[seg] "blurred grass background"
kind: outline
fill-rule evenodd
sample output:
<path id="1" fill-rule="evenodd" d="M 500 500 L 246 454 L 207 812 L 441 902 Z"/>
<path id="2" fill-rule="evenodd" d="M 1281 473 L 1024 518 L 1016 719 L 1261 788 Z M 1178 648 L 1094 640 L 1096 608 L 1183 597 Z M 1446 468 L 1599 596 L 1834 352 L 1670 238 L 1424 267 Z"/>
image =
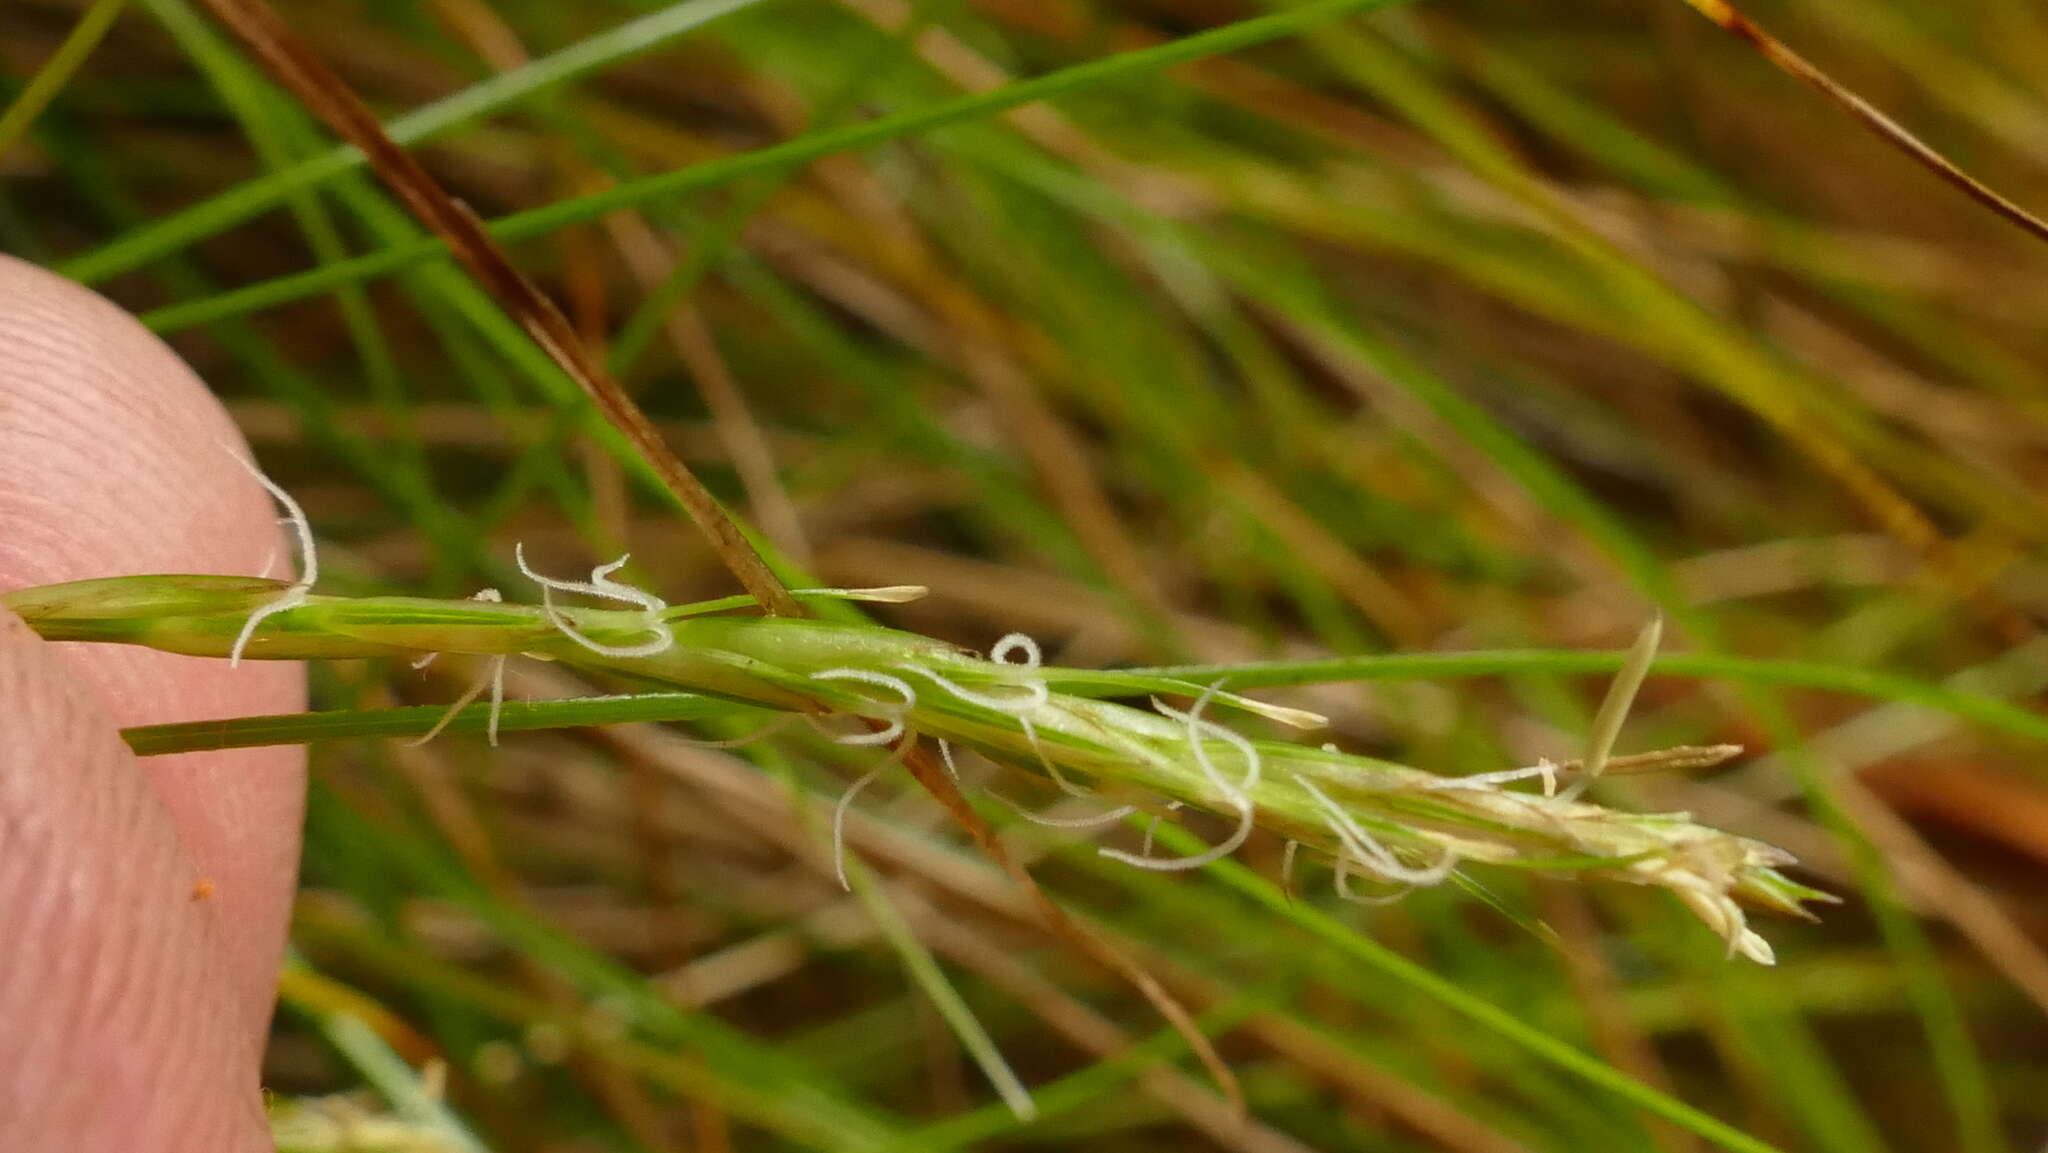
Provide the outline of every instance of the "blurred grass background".
<path id="1" fill-rule="evenodd" d="M 831 585 L 929 584 L 932 597 L 876 616 L 977 648 L 1022 629 L 1062 664 L 1105 665 L 1491 648 L 1616 648 L 1661 609 L 1674 648 L 1887 672 L 2031 705 L 2048 686 L 2045 249 L 1910 164 L 1675 0 L 1330 2 L 1303 9 L 1224 0 L 685 0 L 681 3 L 301 0 L 279 9 L 387 118 L 430 107 L 410 135 L 437 176 L 487 218 L 520 213 L 514 256 L 555 295 L 695 466 L 794 570 Z M 1081 837 L 1010 822 L 1016 846 L 1068 908 L 1105 928 L 1195 1008 L 1246 1084 L 1254 1120 L 1235 1124 L 1178 1041 L 1120 981 L 1061 947 L 909 781 L 885 777 L 852 820 L 856 893 L 835 885 L 824 822 L 861 760 L 802 738 L 712 751 L 655 728 L 316 746 L 302 901 L 266 1083 L 290 1097 L 355 1092 L 461 1148 L 520 1151 L 831 1148 L 1693 1150 L 1702 1136 L 1581 1086 L 1410 988 L 1393 986 L 1310 925 L 1326 911 L 1460 987 L 1781 1149 L 2038 1149 L 2048 1128 L 2048 961 L 2041 949 L 2048 813 L 2035 738 L 1868 696 L 1654 677 L 1623 746 L 1741 741 L 1754 755 L 1711 776 L 1606 781 L 1607 803 L 1674 810 L 1788 847 L 1845 903 L 1815 925 L 1766 924 L 1780 967 L 1737 966 L 1664 895 L 1487 874 L 1380 909 L 1337 907 L 1315 877 L 1290 914 L 1247 900 L 1243 869 L 1164 877 L 1103 863 Z M 632 550 L 637 578 L 674 600 L 732 591 L 699 537 L 593 434 L 567 383 L 451 264 L 349 261 L 415 244 L 420 230 L 185 0 L 0 5 L 0 104 L 44 76 L 55 98 L 0 161 L 0 247 L 90 280 L 161 330 L 227 400 L 268 471 L 312 513 L 332 590 L 462 596 L 510 575 L 515 539 L 561 572 Z M 1750 14 L 2017 200 L 2048 204 L 2048 11 L 2019 1 L 1757 0 Z M 1528 672 L 1298 690 L 1346 746 L 1453 774 L 1576 754 L 1601 684 Z M 450 659 L 423 671 L 353 662 L 313 670 L 321 708 L 448 701 L 476 672 Z M 1029 1122 L 1002 1106 L 942 1017 L 968 1009 L 1038 1100 Z M 1161 67 L 1175 42 L 1207 34 L 1234 52 Z M 82 19 L 112 23 L 88 57 L 58 51 Z M 1052 102 L 962 99 L 1035 78 Z M 529 667 L 515 693 L 591 691 Z M 1274 877 L 1281 846 L 1257 837 L 1241 864 Z"/>

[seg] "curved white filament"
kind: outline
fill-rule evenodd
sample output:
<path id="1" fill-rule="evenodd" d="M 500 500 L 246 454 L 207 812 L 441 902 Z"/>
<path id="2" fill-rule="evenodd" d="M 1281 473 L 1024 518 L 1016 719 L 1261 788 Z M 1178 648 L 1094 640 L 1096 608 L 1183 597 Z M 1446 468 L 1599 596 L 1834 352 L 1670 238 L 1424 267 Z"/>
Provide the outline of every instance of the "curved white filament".
<path id="1" fill-rule="evenodd" d="M 308 518 L 299 504 L 289 493 L 271 479 L 252 461 L 230 450 L 231 454 L 287 512 L 286 522 L 291 525 L 301 558 L 301 574 L 295 583 L 309 587 L 317 582 L 318 572 L 317 552 Z"/>
<path id="2" fill-rule="evenodd" d="M 486 672 L 465 691 L 442 715 L 427 733 L 407 744 L 413 747 L 424 745 L 444 730 L 461 710 L 476 699 L 487 684 L 492 691 L 487 727 L 488 741 L 493 748 L 498 745 L 499 723 L 504 697 L 504 676 L 507 657 L 502 654 L 490 658 Z M 476 602 L 501 603 L 503 598 L 498 588 L 485 587 L 468 598 Z M 439 652 L 428 652 L 410 664 L 414 670 L 424 669 L 439 656 Z"/>
<path id="3" fill-rule="evenodd" d="M 244 650 L 261 622 L 271 616 L 304 605 L 310 590 L 306 585 L 294 584 L 276 598 L 253 610 L 245 622 L 230 650 L 230 667 L 238 666 Z"/>
<path id="4" fill-rule="evenodd" d="M 1040 764 L 1057 787 L 1074 797 L 1087 798 L 1094 796 L 1092 791 L 1075 784 L 1061 772 L 1045 753 L 1034 726 L 1028 718 L 1020 717 L 1019 723 L 1029 745 Z"/>
<path id="5" fill-rule="evenodd" d="M 499 725 L 504 699 L 504 680 L 507 657 L 501 654 L 492 658 L 490 671 L 491 689 L 490 709 L 487 724 L 488 745 L 495 748 L 499 742 Z"/>
<path id="6" fill-rule="evenodd" d="M 1543 783 L 1543 796 L 1556 796 L 1559 770 L 1557 765 L 1545 758 L 1534 766 L 1487 772 L 1457 777 L 1449 777 L 1429 782 L 1426 787 L 1439 791 L 1482 790 L 1497 785 L 1540 777 Z"/>
<path id="7" fill-rule="evenodd" d="M 905 661 L 895 666 L 924 675 L 960 699 L 996 711 L 1019 716 L 1035 711 L 1050 701 L 1050 690 L 1041 680 L 1010 686 L 1025 690 L 1024 698 L 1006 698 L 968 689 L 930 668 Z M 1025 633 L 1010 633 L 1001 638 L 991 650 L 990 661 L 995 664 L 1035 671 L 1041 666 L 1042 654 L 1036 641 Z M 1021 661 L 1012 662 L 1008 659 L 1010 654 L 1020 650 L 1025 654 Z"/>
<path id="8" fill-rule="evenodd" d="M 1203 719 L 1202 713 L 1221 687 L 1221 682 L 1206 687 L 1188 712 L 1180 712 L 1155 697 L 1152 704 L 1163 714 L 1184 724 L 1190 748 L 1198 766 L 1229 802 L 1241 808 L 1249 803 L 1249 794 L 1260 781 L 1262 759 L 1250 741 L 1234 731 Z M 1234 747 L 1246 760 L 1246 772 L 1241 781 L 1234 785 L 1225 779 L 1208 756 L 1203 738 L 1204 731 Z"/>
<path id="9" fill-rule="evenodd" d="M 1393 904 L 1405 898 L 1416 886 L 1412 884 L 1404 885 L 1391 893 L 1374 895 L 1353 893 L 1349 885 L 1350 866 L 1352 859 L 1348 846 L 1339 850 L 1335 875 L 1335 886 L 1338 896 L 1342 899 L 1355 904 L 1378 906 Z"/>
<path id="10" fill-rule="evenodd" d="M 932 681 L 950 694 L 969 703 L 1011 716 L 1024 716 L 1045 705 L 1050 700 L 1050 691 L 1042 682 L 1009 686 L 1025 690 L 1023 697 L 1005 697 L 971 690 L 928 667 L 910 662 L 899 662 L 891 667 L 919 674 Z"/>
<path id="11" fill-rule="evenodd" d="M 1127 805 L 1119 806 L 1101 813 L 1076 818 L 1054 818 L 1031 812 L 1015 802 L 991 790 L 989 794 L 1006 807 L 1024 819 L 1040 826 L 1070 830 L 1091 828 L 1115 822 L 1136 812 L 1136 806 Z"/>
<path id="12" fill-rule="evenodd" d="M 812 679 L 834 681 L 851 681 L 880 687 L 899 694 L 903 698 L 901 705 L 889 719 L 889 725 L 882 730 L 866 733 L 835 736 L 834 740 L 842 744 L 860 746 L 882 745 L 894 740 L 904 732 L 905 724 L 901 713 L 917 705 L 917 696 L 914 688 L 901 678 L 870 670 L 851 668 L 834 668 L 810 674 Z"/>
<path id="13" fill-rule="evenodd" d="M 630 658 L 656 655 L 674 646 L 673 629 L 656 615 L 668 608 L 664 600 L 644 590 L 609 579 L 609 575 L 625 565 L 630 558 L 629 553 L 608 564 L 595 567 L 588 582 L 564 580 L 539 573 L 529 566 L 523 554 L 523 542 L 515 542 L 515 560 L 521 573 L 542 587 L 544 613 L 555 628 L 577 644 L 601 655 L 618 658 Z M 644 627 L 653 634 L 648 640 L 633 645 L 609 645 L 597 641 L 578 631 L 552 600 L 553 591 L 571 592 L 633 605 L 642 609 L 646 616 Z"/>
<path id="14" fill-rule="evenodd" d="M 1254 811 L 1247 801 L 1239 810 L 1239 822 L 1231 836 L 1205 852 L 1187 857 L 1162 859 L 1130 853 L 1110 848 L 1098 848 L 1099 855 L 1140 868 L 1155 871 L 1182 871 L 1198 869 L 1230 855 L 1247 840 L 1253 828 Z"/>
<path id="15" fill-rule="evenodd" d="M 1238 733 L 1202 719 L 1203 710 L 1221 689 L 1221 682 L 1206 687 L 1187 713 L 1174 709 L 1155 697 L 1153 704 L 1164 714 L 1183 723 L 1191 751 L 1200 770 L 1239 814 L 1239 822 L 1232 835 L 1203 853 L 1181 858 L 1160 859 L 1149 856 L 1149 833 L 1143 854 L 1133 854 L 1109 848 L 1099 849 L 1101 855 L 1142 868 L 1158 871 L 1179 871 L 1199 868 L 1229 855 L 1244 843 L 1253 829 L 1255 809 L 1250 794 L 1260 780 L 1262 761 L 1256 747 Z M 1205 731 L 1233 746 L 1246 760 L 1246 772 L 1236 785 L 1226 779 L 1211 761 L 1204 746 Z"/>
<path id="16" fill-rule="evenodd" d="M 842 794 L 835 805 L 832 828 L 832 850 L 836 877 L 844 890 L 851 891 L 845 865 L 844 823 L 850 804 L 857 794 L 878 778 L 881 773 L 902 761 L 915 742 L 915 734 L 911 734 L 886 758 L 853 782 Z"/>
<path id="17" fill-rule="evenodd" d="M 287 511 L 286 522 L 291 525 L 301 556 L 301 575 L 280 595 L 251 612 L 230 649 L 230 667 L 237 667 L 245 649 L 261 622 L 271 616 L 303 605 L 318 577 L 317 551 L 308 519 L 303 509 L 291 495 L 262 472 L 255 463 L 223 444 L 223 448 Z"/>
<path id="18" fill-rule="evenodd" d="M 1035 670 L 1040 667 L 1042 660 L 1040 647 L 1032 637 L 1021 632 L 1014 632 L 1002 637 L 991 650 L 990 659 L 997 664 L 1015 664 L 1023 668 Z M 1025 659 L 1018 662 L 1008 661 L 1009 653 L 1021 649 L 1025 654 Z"/>
<path id="19" fill-rule="evenodd" d="M 858 793 L 874 781 L 890 763 L 886 762 L 870 770 L 854 781 L 842 794 L 835 806 L 832 831 L 835 874 L 842 888 L 847 891 L 852 890 L 845 869 L 844 822 L 847 810 Z"/>
<path id="20" fill-rule="evenodd" d="M 1450 875 L 1458 861 L 1457 853 L 1447 846 L 1443 847 L 1443 858 L 1434 865 L 1418 868 L 1407 866 L 1307 778 L 1296 778 L 1297 782 L 1328 814 L 1332 830 L 1360 868 L 1383 880 L 1418 886 L 1438 884 Z"/>
<path id="21" fill-rule="evenodd" d="M 448 726 L 462 710 L 475 701 L 487 687 L 492 691 L 487 729 L 489 744 L 495 748 L 498 744 L 498 725 L 503 702 L 506 655 L 500 654 L 490 658 L 485 672 L 466 689 L 464 693 L 445 710 L 433 726 L 424 735 L 405 743 L 410 747 L 422 746 L 430 742 Z"/>

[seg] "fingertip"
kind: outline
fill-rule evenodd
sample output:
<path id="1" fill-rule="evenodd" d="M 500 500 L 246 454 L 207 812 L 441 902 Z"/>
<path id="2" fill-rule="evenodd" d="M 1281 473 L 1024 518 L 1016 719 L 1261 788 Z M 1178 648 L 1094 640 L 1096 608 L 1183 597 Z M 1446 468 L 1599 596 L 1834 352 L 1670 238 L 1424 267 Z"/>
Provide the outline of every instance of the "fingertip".
<path id="1" fill-rule="evenodd" d="M 250 572 L 277 549 L 281 538 L 269 499 L 233 455 L 248 450 L 218 401 L 176 354 L 131 317 L 87 289 L 36 266 L 0 254 L 0 446 L 0 521 L 12 530 L 0 539 L 0 579 L 19 585 L 129 572 Z"/>
<path id="2" fill-rule="evenodd" d="M 0 590 L 81 578 L 160 572 L 256 573 L 285 546 L 270 499 L 223 444 L 246 453 L 240 434 L 209 390 L 171 350 L 128 315 L 89 290 L 32 265 L 0 255 Z M 141 763 L 191 855 L 214 885 L 230 973 L 251 1022 L 266 1021 L 295 877 L 303 799 L 303 754 L 294 748 L 150 758 Z M 240 667 L 124 646 L 62 645 L 52 649 L 117 726 L 295 711 L 304 708 L 303 670 L 296 663 L 246 662 Z"/>
<path id="3" fill-rule="evenodd" d="M 5 739 L 0 741 L 0 922 L 9 933 L 6 963 L 0 966 L 0 1014 L 8 1039 L 0 1049 L 0 1148 L 108 1153 L 135 1148 L 240 1153 L 267 1145 L 257 1074 L 262 1042 L 221 977 L 223 957 L 215 907 L 189 899 L 200 871 L 183 849 L 179 832 L 104 714 L 57 654 L 11 613 L 0 607 L 0 699 L 6 711 Z"/>

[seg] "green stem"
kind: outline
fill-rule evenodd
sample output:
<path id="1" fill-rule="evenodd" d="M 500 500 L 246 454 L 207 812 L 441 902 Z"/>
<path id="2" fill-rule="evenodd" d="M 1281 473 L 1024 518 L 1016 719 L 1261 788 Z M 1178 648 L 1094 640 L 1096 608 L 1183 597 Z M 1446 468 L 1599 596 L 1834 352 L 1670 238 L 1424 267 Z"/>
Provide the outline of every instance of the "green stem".
<path id="1" fill-rule="evenodd" d="M 1214 875 L 1231 888 L 1396 983 L 1411 988 L 1533 1056 L 1734 1153 L 1779 1153 L 1783 1151 L 1628 1075 L 1443 977 L 1363 936 L 1331 916 L 1285 895 L 1275 886 L 1243 866 L 1226 860 L 1213 866 Z M 1191 835 L 1171 827 L 1160 830 L 1161 840 L 1183 852 L 1198 844 Z"/>
<path id="2" fill-rule="evenodd" d="M 59 47 L 0 116 L 0 158 L 5 155 L 87 59 L 111 26 L 126 0 L 95 0 Z"/>
<path id="3" fill-rule="evenodd" d="M 528 239 L 655 199 L 717 187 L 754 174 L 776 172 L 834 154 L 861 150 L 964 120 L 996 114 L 1015 107 L 1274 40 L 1349 14 L 1393 6 L 1406 0 L 1317 0 L 1290 11 L 1243 21 L 1153 47 L 1093 60 L 1042 76 L 831 131 L 806 135 L 777 145 L 625 183 L 597 193 L 502 217 L 490 223 L 491 234 L 505 244 Z M 449 253 L 440 240 L 422 240 L 198 301 L 144 313 L 142 320 L 158 332 L 174 331 L 327 291 L 339 285 L 375 278 Z M 103 260 L 66 266 L 66 273 L 78 277 L 107 275 L 125 265 Z"/>
<path id="4" fill-rule="evenodd" d="M 479 83 L 390 122 L 385 131 L 402 146 L 416 144 L 584 74 L 649 51 L 682 34 L 762 0 L 689 0 L 582 40 L 561 51 Z M 169 217 L 144 226 L 59 266 L 59 272 L 85 283 L 95 284 L 180 250 L 280 204 L 295 193 L 364 166 L 364 157 L 351 146 L 338 146 L 324 154 L 265 177 L 249 181 Z"/>

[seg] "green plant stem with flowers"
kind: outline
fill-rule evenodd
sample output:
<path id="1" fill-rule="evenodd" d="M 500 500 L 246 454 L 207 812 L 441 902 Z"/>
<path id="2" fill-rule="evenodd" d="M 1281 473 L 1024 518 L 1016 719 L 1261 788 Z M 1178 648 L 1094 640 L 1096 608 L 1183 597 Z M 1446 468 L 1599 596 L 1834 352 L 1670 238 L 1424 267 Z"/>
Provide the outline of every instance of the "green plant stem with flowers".
<path id="1" fill-rule="evenodd" d="M 1066 825 L 1109 823 L 1140 812 L 1164 818 L 1183 808 L 1204 809 L 1233 822 L 1232 836 L 1202 855 L 1173 857 L 1111 848 L 1099 850 L 1135 867 L 1169 871 L 1200 867 L 1262 829 L 1333 863 L 1339 889 L 1359 900 L 1381 900 L 1454 878 L 1467 866 L 1521 869 L 1668 889 L 1727 942 L 1731 952 L 1770 964 L 1770 945 L 1747 924 L 1744 906 L 1797 915 L 1820 894 L 1779 872 L 1792 858 L 1773 846 L 1698 824 L 1683 814 L 1629 813 L 1579 799 L 1572 766 L 1545 764 L 1465 777 L 1445 776 L 1321 745 L 1248 737 L 1214 719 L 1226 710 L 1305 730 L 1322 718 L 1227 692 L 1227 686 L 1143 674 L 1089 673 L 1038 666 L 1035 645 L 1014 637 L 995 656 L 1029 648 L 1023 662 L 984 659 L 943 641 L 878 626 L 750 615 L 745 597 L 672 607 L 651 600 L 625 611 L 510 602 L 312 595 L 301 583 L 233 576 L 165 575 L 88 580 L 9 593 L 4 602 L 47 639 L 131 644 L 198 656 L 298 660 L 462 654 L 556 661 L 604 681 L 648 687 L 671 716 L 720 701 L 812 720 L 849 744 L 878 745 L 935 740 L 950 762 L 965 749 L 1100 800 L 1101 813 Z M 1668 750 L 1635 758 L 1638 767 L 1711 764 L 1735 751 L 1724 747 Z M 1084 678 L 1129 696 L 1154 695 L 1156 712 L 1052 687 Z M 815 590 L 810 597 L 901 601 L 922 590 Z M 601 568 L 590 581 L 549 584 L 610 597 L 622 588 Z M 1633 685 L 1619 684 L 1601 718 L 1617 729 Z M 1591 755 L 1575 772 L 1580 782 L 1601 770 Z M 1156 698 L 1165 694 L 1193 698 L 1185 712 Z M 1640 680 L 1648 649 L 1620 678 Z M 290 726 L 272 726 L 269 739 L 293 739 Z"/>

